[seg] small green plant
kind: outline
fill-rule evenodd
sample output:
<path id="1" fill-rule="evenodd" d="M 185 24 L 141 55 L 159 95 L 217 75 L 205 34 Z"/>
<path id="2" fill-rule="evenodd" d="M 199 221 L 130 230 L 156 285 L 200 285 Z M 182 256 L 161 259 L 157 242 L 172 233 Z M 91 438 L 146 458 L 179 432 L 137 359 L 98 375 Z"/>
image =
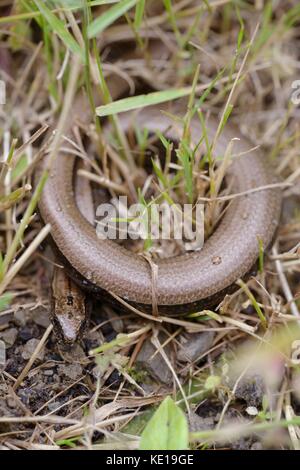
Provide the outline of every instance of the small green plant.
<path id="1" fill-rule="evenodd" d="M 140 450 L 183 450 L 188 449 L 188 425 L 186 416 L 170 397 L 166 397 L 163 401 L 146 426 L 141 437 Z"/>

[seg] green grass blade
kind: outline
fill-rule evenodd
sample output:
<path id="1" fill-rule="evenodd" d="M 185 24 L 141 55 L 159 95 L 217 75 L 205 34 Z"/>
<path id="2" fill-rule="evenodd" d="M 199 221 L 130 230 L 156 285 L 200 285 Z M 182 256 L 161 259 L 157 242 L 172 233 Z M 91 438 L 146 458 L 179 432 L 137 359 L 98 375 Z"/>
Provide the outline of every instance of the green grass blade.
<path id="1" fill-rule="evenodd" d="M 138 0 L 123 0 L 106 11 L 92 22 L 89 26 L 88 33 L 89 38 L 95 37 L 102 32 L 130 9 L 135 6 Z"/>
<path id="2" fill-rule="evenodd" d="M 9 305 L 11 301 L 13 296 L 9 293 L 6 293 L 1 296 L 0 297 L 0 311 L 1 311 L 7 308 Z"/>
<path id="3" fill-rule="evenodd" d="M 39 10 L 50 26 L 53 31 L 57 34 L 68 49 L 75 54 L 77 54 L 82 58 L 83 62 L 85 58 L 84 52 L 74 38 L 66 28 L 66 26 L 45 4 L 45 3 L 40 0 L 35 0 L 35 3 Z"/>
<path id="4" fill-rule="evenodd" d="M 81 9 L 85 7 L 89 7 L 98 6 L 109 4 L 116 3 L 119 1 L 117 0 L 92 0 L 88 1 L 84 0 L 62 0 L 58 1 L 56 0 L 52 0 L 51 4 L 52 3 L 54 8 L 59 6 L 63 9 L 76 10 Z"/>
<path id="5" fill-rule="evenodd" d="M 177 24 L 176 16 L 173 8 L 172 1 L 170 0 L 163 0 L 164 5 L 166 10 L 167 11 L 170 23 L 172 26 L 177 42 L 181 50 L 183 44 L 182 42 L 182 38 L 178 27 Z"/>
<path id="6" fill-rule="evenodd" d="M 41 11 L 28 11 L 28 12 L 16 14 L 14 15 L 4 16 L 0 18 L 0 24 L 12 23 L 17 22 L 24 20 L 28 20 L 41 17 L 42 15 Z M 119 0 L 94 0 L 86 3 L 89 7 L 118 3 Z M 53 10 L 51 10 L 52 13 L 69 10 L 69 11 L 76 10 L 82 8 L 82 0 L 78 1 L 78 6 L 75 1 L 73 6 L 56 8 Z M 79 2 L 81 4 L 79 7 Z"/>
<path id="7" fill-rule="evenodd" d="M 187 195 L 188 195 L 189 203 L 193 203 L 193 157 L 188 141 L 183 139 L 181 142 L 180 147 L 176 153 L 178 158 L 180 162 L 183 167 L 184 173 L 185 187 Z"/>
<path id="8" fill-rule="evenodd" d="M 246 285 L 241 279 L 237 281 L 237 285 L 242 288 L 248 297 L 258 316 L 264 329 L 266 330 L 268 325 L 268 324 L 267 320 L 260 307 L 256 299 L 252 293 L 247 285 Z"/>
<path id="9" fill-rule="evenodd" d="M 136 6 L 134 22 L 134 26 L 136 30 L 139 30 L 142 22 L 145 8 L 145 0 L 139 0 Z"/>
<path id="10" fill-rule="evenodd" d="M 191 87 L 185 87 L 183 88 L 173 89 L 155 92 L 144 95 L 141 95 L 122 99 L 106 105 L 99 106 L 96 110 L 98 116 L 102 117 L 136 109 L 158 104 L 165 102 L 171 101 L 182 97 L 187 96 L 191 93 Z"/>

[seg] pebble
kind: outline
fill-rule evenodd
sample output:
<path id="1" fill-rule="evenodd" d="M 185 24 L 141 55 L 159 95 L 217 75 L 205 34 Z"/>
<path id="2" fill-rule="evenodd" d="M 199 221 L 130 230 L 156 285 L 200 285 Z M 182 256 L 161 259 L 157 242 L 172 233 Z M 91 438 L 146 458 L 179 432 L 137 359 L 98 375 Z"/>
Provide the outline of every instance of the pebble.
<path id="1" fill-rule="evenodd" d="M 49 403 L 47 407 L 48 407 L 48 408 L 51 412 L 55 412 L 61 405 L 61 403 L 59 402 L 54 402 L 56 401 Z"/>
<path id="2" fill-rule="evenodd" d="M 46 329 L 49 326 L 50 322 L 49 314 L 48 310 L 43 307 L 39 307 L 34 310 L 33 309 L 32 316 L 33 320 L 37 325 L 42 327 Z"/>
<path id="3" fill-rule="evenodd" d="M 32 355 L 40 342 L 40 340 L 33 338 L 32 338 L 25 344 L 23 348 L 22 355 L 23 359 L 28 360 L 32 357 Z M 44 348 L 42 348 L 37 357 L 38 360 L 43 361 L 44 357 Z"/>
<path id="4" fill-rule="evenodd" d="M 150 376 L 159 382 L 164 384 L 171 385 L 172 383 L 172 373 L 166 363 L 158 351 L 152 359 L 152 356 L 157 350 L 153 344 L 152 344 L 150 339 L 147 339 L 144 343 L 135 361 L 135 365 L 138 370 L 146 371 Z M 169 343 L 164 349 L 165 352 L 170 360 L 171 351 Z M 161 345 L 165 341 L 166 337 L 161 337 L 159 338 Z"/>
<path id="5" fill-rule="evenodd" d="M 82 364 L 87 364 L 89 361 L 83 349 L 80 345 L 76 343 L 76 344 L 69 346 L 69 345 L 65 348 L 61 347 L 61 354 L 64 360 L 71 363 L 78 362 Z"/>
<path id="6" fill-rule="evenodd" d="M 73 380 L 75 380 L 81 376 L 83 370 L 81 365 L 76 363 L 74 364 L 70 364 L 66 365 L 62 364 L 58 366 L 58 374 L 60 375 L 64 375 L 70 379 Z"/>
<path id="7" fill-rule="evenodd" d="M 18 335 L 18 330 L 15 328 L 9 328 L 0 333 L 0 337 L 5 343 L 7 348 L 9 348 L 13 346 L 15 342 Z"/>
<path id="8" fill-rule="evenodd" d="M 214 339 L 215 333 L 211 331 L 203 332 L 192 334 L 182 334 L 179 340 L 181 346 L 178 351 L 177 356 L 178 360 L 182 362 L 193 362 L 197 360 L 200 356 L 209 350 L 212 345 Z"/>
<path id="9" fill-rule="evenodd" d="M 15 323 L 19 326 L 25 326 L 28 321 L 29 321 L 30 317 L 30 312 L 21 308 L 14 312 L 14 319 Z"/>

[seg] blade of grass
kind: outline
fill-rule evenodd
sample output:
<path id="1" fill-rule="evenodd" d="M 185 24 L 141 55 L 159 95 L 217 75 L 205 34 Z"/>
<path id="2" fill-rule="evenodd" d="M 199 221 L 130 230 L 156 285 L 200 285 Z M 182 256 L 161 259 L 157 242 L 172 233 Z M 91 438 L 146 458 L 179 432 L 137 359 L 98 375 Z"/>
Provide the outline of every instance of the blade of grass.
<path id="1" fill-rule="evenodd" d="M 187 141 L 183 139 L 180 144 L 180 147 L 176 153 L 179 161 L 183 167 L 185 187 L 185 191 L 188 196 L 189 203 L 193 203 L 193 154 Z"/>
<path id="2" fill-rule="evenodd" d="M 173 89 L 155 92 L 143 95 L 136 96 L 122 99 L 106 105 L 99 106 L 96 110 L 98 116 L 102 117 L 119 113 L 137 109 L 170 101 L 186 96 L 187 96 L 191 93 L 192 87 Z"/>
<path id="3" fill-rule="evenodd" d="M 138 0 L 123 0 L 106 11 L 93 21 L 91 23 L 89 26 L 88 33 L 89 38 L 93 38 L 102 32 L 130 9 L 135 6 Z"/>
<path id="4" fill-rule="evenodd" d="M 45 3 L 40 0 L 34 0 L 36 5 L 43 16 L 47 21 L 53 31 L 57 34 L 68 49 L 75 54 L 79 55 L 84 63 L 85 57 L 84 52 L 77 42 L 67 29 L 65 23 L 58 18 L 45 4 Z"/>
<path id="5" fill-rule="evenodd" d="M 12 301 L 13 295 L 10 293 L 6 293 L 0 297 L 0 312 L 8 307 L 11 301 Z"/>
<path id="6" fill-rule="evenodd" d="M 113 127 L 121 148 L 121 152 L 124 158 L 128 163 L 131 170 L 135 169 L 135 163 L 131 153 L 129 147 L 126 136 L 122 129 L 117 116 L 111 115 L 111 120 Z M 103 98 L 105 105 L 108 106 L 112 103 L 112 97 L 104 76 L 101 59 L 97 45 L 97 41 L 94 37 L 92 41 L 94 54 L 96 61 L 97 68 L 99 76 L 100 88 L 100 92 Z M 95 111 L 98 116 L 100 115 L 97 112 L 97 107 Z"/>
<path id="7" fill-rule="evenodd" d="M 12 242 L 9 246 L 3 262 L 3 268 L 1 274 L 0 281 L 2 281 L 11 263 L 16 255 L 18 248 L 27 227 L 36 208 L 42 192 L 48 178 L 49 170 L 54 159 L 57 155 L 65 127 L 66 123 L 68 120 L 71 107 L 73 103 L 75 94 L 77 89 L 78 78 L 80 70 L 80 61 L 79 57 L 75 55 L 72 62 L 70 76 L 65 95 L 64 100 L 63 108 L 58 121 L 57 129 L 49 157 L 49 163 L 47 168 L 43 172 L 38 183 L 31 200 L 29 203 Z"/>
<path id="8" fill-rule="evenodd" d="M 169 20 L 172 27 L 178 44 L 181 50 L 182 48 L 183 42 L 179 28 L 178 28 L 175 14 L 171 0 L 163 0 L 164 5 L 166 10 L 168 14 Z"/>
<path id="9" fill-rule="evenodd" d="M 3 262 L 3 268 L 1 273 L 1 277 L 0 281 L 2 282 L 10 264 L 14 258 L 25 231 L 29 223 L 33 213 L 36 207 L 42 191 L 45 184 L 48 178 L 48 171 L 44 171 L 42 175 L 30 202 L 27 208 L 20 224 L 13 240 L 8 249 Z"/>
<path id="10" fill-rule="evenodd" d="M 31 191 L 31 187 L 28 183 L 23 187 L 19 188 L 6 196 L 1 196 L 0 199 L 0 213 L 10 208 L 19 202 L 24 198 L 27 193 Z"/>
<path id="11" fill-rule="evenodd" d="M 234 423 L 230 425 L 224 426 L 224 428 L 194 432 L 190 433 L 189 437 L 191 441 L 195 441 L 216 442 L 220 441 L 222 442 L 239 438 L 248 436 L 252 434 L 256 434 L 265 431 L 279 429 L 280 427 L 285 428 L 289 427 L 291 425 L 300 425 L 300 418 L 299 416 L 290 420 L 267 421 L 259 423 L 250 424 L 238 424 Z"/>
<path id="12" fill-rule="evenodd" d="M 6 16 L 0 18 L 0 24 L 11 23 L 18 22 L 24 20 L 28 20 L 36 18 L 40 18 L 42 15 L 41 11 L 29 11 L 27 12 L 14 15 Z M 94 0 L 86 3 L 91 7 L 96 6 L 100 6 L 102 5 L 118 3 L 119 0 Z M 71 5 L 67 8 L 62 7 L 60 8 L 56 8 L 50 11 L 54 14 L 59 12 L 75 10 L 75 11 L 82 8 L 82 5 L 77 5 L 71 6 Z"/>
<path id="13" fill-rule="evenodd" d="M 254 31 L 248 46 L 244 57 L 233 84 L 226 103 L 223 111 L 217 131 L 214 140 L 212 144 L 211 151 L 213 152 L 217 141 L 232 111 L 233 107 L 232 102 L 231 104 L 232 99 L 240 78 L 244 69 L 249 55 L 254 43 L 257 33 L 259 29 L 259 22 L 257 24 Z"/>
<path id="14" fill-rule="evenodd" d="M 46 226 L 42 228 L 42 229 L 24 252 L 18 259 L 11 267 L 7 272 L 4 278 L 0 284 L 0 295 L 2 295 L 8 286 L 23 266 L 27 261 L 33 254 L 50 233 L 51 229 L 51 225 L 47 224 Z"/>
<path id="15" fill-rule="evenodd" d="M 246 284 L 241 280 L 241 279 L 237 281 L 237 285 L 242 288 L 248 297 L 257 313 L 258 316 L 264 329 L 267 329 L 267 320 L 254 296 Z"/>
<path id="16" fill-rule="evenodd" d="M 198 65 L 195 73 L 192 85 L 192 88 L 188 103 L 187 112 L 184 120 L 183 139 L 190 139 L 190 128 L 191 120 L 193 116 L 195 111 L 194 106 L 195 94 L 200 72 L 200 65 Z"/>
<path id="17" fill-rule="evenodd" d="M 166 102 L 188 96 L 192 93 L 194 87 L 190 86 L 189 87 L 185 87 L 154 92 L 146 95 L 140 95 L 119 100 L 117 100 L 112 103 L 99 106 L 96 110 L 98 116 L 103 117 L 141 108 Z M 207 85 L 201 85 L 196 87 L 196 92 L 204 91 L 194 107 L 198 108 L 202 105 L 218 81 L 222 76 L 225 70 L 223 68 L 212 81 L 212 82 Z M 224 82 L 229 81 L 227 77 L 223 78 Z"/>
<path id="18" fill-rule="evenodd" d="M 137 31 L 140 29 L 144 14 L 145 6 L 145 0 L 139 0 L 136 6 L 135 12 L 134 25 L 134 26 Z"/>
<path id="19" fill-rule="evenodd" d="M 231 70 L 230 72 L 230 76 L 232 76 L 236 68 L 238 58 L 240 55 L 242 45 L 245 32 L 245 28 L 244 23 L 239 10 L 238 6 L 236 6 L 236 14 L 240 24 L 240 29 L 238 34 L 237 45 L 234 59 L 232 62 Z"/>
<path id="20" fill-rule="evenodd" d="M 87 31 L 91 20 L 91 10 L 86 4 L 84 8 L 82 33 L 84 44 L 85 62 L 84 73 L 85 81 L 85 85 L 88 97 L 95 121 L 96 130 L 98 135 L 101 136 L 101 125 L 99 117 L 96 114 L 96 108 L 93 94 L 92 85 L 91 73 L 90 66 L 91 68 L 90 59 L 90 42 Z M 103 150 L 102 146 L 102 142 L 100 138 L 100 150 Z"/>
<path id="21" fill-rule="evenodd" d="M 5 179 L 8 172 L 11 168 L 11 164 L 12 162 L 15 149 L 17 143 L 17 139 L 14 139 L 12 142 L 6 161 L 4 162 L 3 163 L 0 173 L 0 188 L 4 188 L 5 183 Z M 3 191 L 3 189 L 0 189 L 0 196 L 2 195 Z"/>
<path id="22" fill-rule="evenodd" d="M 192 85 L 192 89 L 189 97 L 186 114 L 184 118 L 183 127 L 183 133 L 181 141 L 179 147 L 178 151 L 176 152 L 179 159 L 183 166 L 184 172 L 186 193 L 187 193 L 190 204 L 193 202 L 193 171 L 194 155 L 190 146 L 191 143 L 190 128 L 191 121 L 195 111 L 194 104 L 196 88 L 198 82 L 200 70 L 200 65 L 198 65 L 195 72 Z"/>

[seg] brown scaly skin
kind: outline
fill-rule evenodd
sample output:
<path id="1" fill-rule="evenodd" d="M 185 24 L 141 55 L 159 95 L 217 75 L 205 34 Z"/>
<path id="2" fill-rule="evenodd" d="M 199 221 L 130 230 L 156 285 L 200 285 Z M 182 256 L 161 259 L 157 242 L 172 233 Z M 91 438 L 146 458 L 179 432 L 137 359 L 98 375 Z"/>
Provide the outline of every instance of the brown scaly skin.
<path id="1" fill-rule="evenodd" d="M 236 288 L 237 278 L 245 279 L 254 273 L 259 253 L 258 237 L 266 250 L 272 243 L 280 217 L 282 193 L 277 186 L 232 199 L 219 225 L 200 251 L 169 259 L 157 260 L 158 274 L 156 294 L 160 313 L 174 316 L 211 307 L 221 301 L 225 294 L 232 293 Z M 95 228 L 83 214 L 90 211 L 89 203 L 75 201 L 77 180 L 74 176 L 76 169 L 76 157 L 61 152 L 55 160 L 50 175 L 39 204 L 41 218 L 52 226 L 52 239 L 70 277 L 86 291 L 116 303 L 112 293 L 138 309 L 152 313 L 152 277 L 148 262 L 112 241 L 98 239 Z M 223 156 L 231 139 L 238 138 L 233 145 L 234 158 L 226 176 L 232 187 L 232 193 L 238 193 L 269 185 L 277 182 L 268 162 L 259 150 L 249 151 L 253 146 L 238 130 L 227 124 L 215 146 L 215 156 Z M 135 124 L 154 133 L 158 130 L 170 139 L 178 140 L 178 128 L 175 135 L 172 130 L 172 122 L 160 109 L 182 116 L 186 113 L 186 101 L 173 106 L 162 106 L 142 109 L 135 118 Z M 79 94 L 74 104 L 66 132 L 71 136 L 75 120 L 82 120 L 85 124 L 91 121 L 90 110 L 86 99 Z M 111 93 L 114 99 L 126 92 L 126 84 L 118 77 L 112 77 L 109 83 Z M 199 142 L 203 131 L 199 122 L 196 118 L 191 121 L 191 134 L 193 142 Z M 128 131 L 134 118 L 133 113 L 120 114 L 120 122 L 124 132 Z M 212 141 L 219 123 L 210 118 L 207 123 L 208 138 Z M 47 156 L 37 173 L 37 178 L 47 163 Z M 120 310 L 125 307 L 119 303 Z M 215 263 L 216 257 L 221 262 Z"/>
<path id="2" fill-rule="evenodd" d="M 170 259 L 158 261 L 158 271 L 157 294 L 159 309 L 172 315 L 210 304 L 232 289 L 237 279 L 245 277 L 255 264 L 259 253 L 258 236 L 266 249 L 272 241 L 279 219 L 281 206 L 281 189 L 273 188 L 255 192 L 248 195 L 235 198 L 229 206 L 219 226 L 200 251 Z M 96 293 L 112 292 L 132 304 L 144 306 L 145 310 L 151 309 L 152 297 L 151 273 L 147 262 L 113 242 L 109 240 L 98 240 L 94 227 L 82 216 L 74 200 L 73 176 L 75 161 L 73 157 L 62 153 L 56 159 L 39 205 L 42 219 L 52 225 L 52 237 L 58 249 L 72 268 L 69 273 L 78 280 L 78 273 L 83 280 L 82 284 L 88 289 Z M 236 193 L 271 184 L 276 181 L 271 170 L 260 153 L 256 150 L 234 159 L 227 174 L 233 183 L 233 192 Z M 144 125 L 151 131 L 159 130 L 163 132 L 169 127 L 168 118 L 161 114 L 158 108 L 142 110 L 137 121 L 140 126 Z M 240 140 L 234 147 L 234 153 L 241 153 L 250 149 L 251 145 L 235 130 L 227 126 L 216 147 L 216 154 L 222 155 L 231 139 L 237 136 Z M 191 127 L 193 140 L 198 141 L 201 136 L 198 124 L 194 121 Z M 125 132 L 129 128 L 130 114 L 120 118 Z M 216 129 L 217 122 L 211 121 L 208 125 L 208 131 L 212 136 Z M 80 98 L 74 109 L 79 107 L 82 118 L 82 103 Z M 221 260 L 219 264 L 214 263 L 215 256 Z M 169 131 L 167 137 L 174 138 Z M 86 121 L 90 117 L 84 114 Z M 73 115 L 75 120 L 76 110 Z"/>

